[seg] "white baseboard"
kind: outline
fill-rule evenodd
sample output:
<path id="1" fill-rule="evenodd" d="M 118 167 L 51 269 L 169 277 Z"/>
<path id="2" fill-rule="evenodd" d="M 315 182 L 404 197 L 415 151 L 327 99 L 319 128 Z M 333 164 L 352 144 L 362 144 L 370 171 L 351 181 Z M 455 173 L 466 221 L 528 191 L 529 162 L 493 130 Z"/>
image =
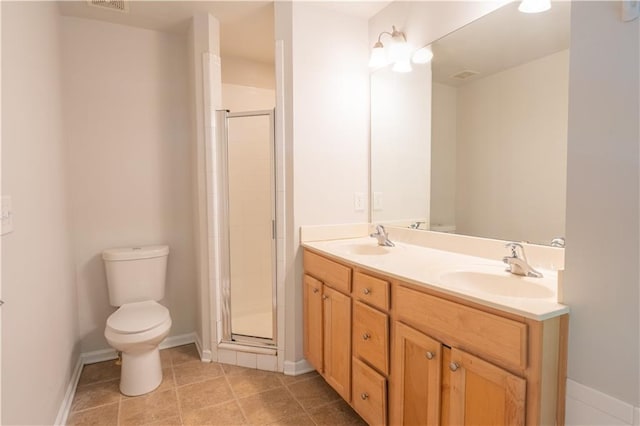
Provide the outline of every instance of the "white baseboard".
<path id="1" fill-rule="evenodd" d="M 96 363 L 116 359 L 117 357 L 117 353 L 115 349 L 111 348 L 82 353 L 80 357 L 82 364 L 83 365 Z"/>
<path id="2" fill-rule="evenodd" d="M 640 407 L 635 407 L 631 404 L 625 402 L 569 379 L 567 379 L 566 418 L 565 424 L 568 426 L 589 424 L 591 425 L 604 424 L 612 426 L 616 425 L 629 426 L 637 426 L 640 421 Z"/>
<path id="3" fill-rule="evenodd" d="M 56 425 L 65 425 L 67 421 L 71 406 L 80 377 L 83 365 L 82 360 L 82 356 L 78 356 L 76 364 L 69 380 L 65 394 L 54 423 Z"/>
<path id="4" fill-rule="evenodd" d="M 83 365 L 112 360 L 117 358 L 117 354 L 116 350 L 112 348 L 82 353 L 81 358 Z M 160 349 L 165 349 L 184 345 L 194 343 L 196 343 L 196 336 L 194 332 L 185 334 L 167 337 L 159 346 Z"/>
<path id="5" fill-rule="evenodd" d="M 180 335 L 172 336 L 167 337 L 159 346 L 160 349 L 165 349 L 189 344 L 196 343 L 196 332 L 191 332 L 193 333 L 188 333 Z"/>
<path id="6" fill-rule="evenodd" d="M 303 359 L 298 361 L 292 362 L 294 361 L 284 361 L 284 374 L 292 376 L 300 375 L 309 372 L 316 370 L 312 365 L 308 363 L 306 359 Z"/>

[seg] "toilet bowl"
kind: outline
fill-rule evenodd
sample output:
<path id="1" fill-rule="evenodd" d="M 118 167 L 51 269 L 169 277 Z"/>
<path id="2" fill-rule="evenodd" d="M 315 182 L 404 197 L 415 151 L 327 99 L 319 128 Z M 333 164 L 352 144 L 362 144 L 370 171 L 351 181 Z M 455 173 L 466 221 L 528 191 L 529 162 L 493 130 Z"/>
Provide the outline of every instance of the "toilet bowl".
<path id="1" fill-rule="evenodd" d="M 168 336 L 172 323 L 169 310 L 158 302 L 164 295 L 167 259 L 169 252 L 168 246 L 148 246 L 111 249 L 104 251 L 102 256 L 105 263 L 110 304 L 119 308 L 107 318 L 104 334 L 109 345 L 122 353 L 122 363 L 120 385 L 120 392 L 128 396 L 138 396 L 152 391 L 162 383 L 162 369 L 159 352 L 159 344 Z"/>
<path id="2" fill-rule="evenodd" d="M 117 350 L 122 352 L 122 366 L 120 386 L 120 390 L 124 395 L 133 396 L 147 393 L 158 387 L 162 381 L 162 370 L 158 346 L 169 333 L 172 322 L 167 308 L 154 301 L 146 301 L 124 304 L 108 318 L 105 334 L 108 343 Z"/>

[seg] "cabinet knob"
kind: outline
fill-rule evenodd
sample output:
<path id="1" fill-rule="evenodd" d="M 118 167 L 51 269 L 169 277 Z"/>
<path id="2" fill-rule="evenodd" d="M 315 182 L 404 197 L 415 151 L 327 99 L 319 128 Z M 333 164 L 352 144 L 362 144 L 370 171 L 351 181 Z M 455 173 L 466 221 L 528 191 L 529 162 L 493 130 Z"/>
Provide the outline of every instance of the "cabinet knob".
<path id="1" fill-rule="evenodd" d="M 319 291 L 319 289 L 317 288 L 313 288 L 313 293 L 318 293 Z"/>
<path id="2" fill-rule="evenodd" d="M 454 372 L 458 370 L 459 366 L 459 364 L 455 362 L 451 362 L 449 365 L 450 370 Z"/>
<path id="3" fill-rule="evenodd" d="M 371 334 L 366 333 L 365 334 L 364 333 L 362 337 L 363 339 L 364 340 L 369 340 L 371 336 L 369 335 Z"/>
<path id="4" fill-rule="evenodd" d="M 326 295 L 322 295 L 322 299 L 325 300 L 329 298 L 330 297 Z"/>
<path id="5" fill-rule="evenodd" d="M 368 288 L 365 288 L 364 287 L 363 292 L 365 295 L 369 295 L 371 292 L 372 291 Z"/>
<path id="6" fill-rule="evenodd" d="M 362 400 L 367 400 L 369 396 L 367 393 L 362 393 L 360 396 Z"/>
<path id="7" fill-rule="evenodd" d="M 427 359 L 432 360 L 435 356 L 434 352 L 428 351 L 425 355 Z"/>

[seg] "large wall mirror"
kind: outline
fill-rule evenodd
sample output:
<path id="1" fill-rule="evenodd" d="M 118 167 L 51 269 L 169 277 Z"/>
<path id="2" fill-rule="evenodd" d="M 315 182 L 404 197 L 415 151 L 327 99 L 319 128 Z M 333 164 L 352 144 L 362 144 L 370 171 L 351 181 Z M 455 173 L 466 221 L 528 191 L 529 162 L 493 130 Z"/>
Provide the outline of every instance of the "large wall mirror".
<path id="1" fill-rule="evenodd" d="M 371 222 L 402 226 L 420 222 L 420 228 L 491 238 L 549 244 L 553 238 L 565 235 L 566 164 L 570 23 L 570 2 L 554 2 L 551 10 L 536 15 L 518 12 L 516 3 L 511 3 L 430 44 L 434 57 L 431 64 L 415 66 L 411 73 L 395 73 L 386 68 L 372 72 L 371 79 Z"/>

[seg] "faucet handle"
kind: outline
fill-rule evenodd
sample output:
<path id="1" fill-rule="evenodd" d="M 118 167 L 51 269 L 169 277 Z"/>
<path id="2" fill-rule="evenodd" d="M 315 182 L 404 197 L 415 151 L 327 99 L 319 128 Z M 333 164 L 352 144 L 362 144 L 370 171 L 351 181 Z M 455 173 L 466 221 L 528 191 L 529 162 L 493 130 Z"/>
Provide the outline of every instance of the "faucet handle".
<path id="1" fill-rule="evenodd" d="M 515 242 L 510 242 L 506 244 L 505 243 L 505 248 L 510 249 L 511 251 L 511 257 L 515 257 L 514 258 L 518 257 L 518 253 L 517 252 L 518 248 L 520 249 L 522 253 L 524 253 L 524 249 L 522 245 L 522 244 Z"/>

